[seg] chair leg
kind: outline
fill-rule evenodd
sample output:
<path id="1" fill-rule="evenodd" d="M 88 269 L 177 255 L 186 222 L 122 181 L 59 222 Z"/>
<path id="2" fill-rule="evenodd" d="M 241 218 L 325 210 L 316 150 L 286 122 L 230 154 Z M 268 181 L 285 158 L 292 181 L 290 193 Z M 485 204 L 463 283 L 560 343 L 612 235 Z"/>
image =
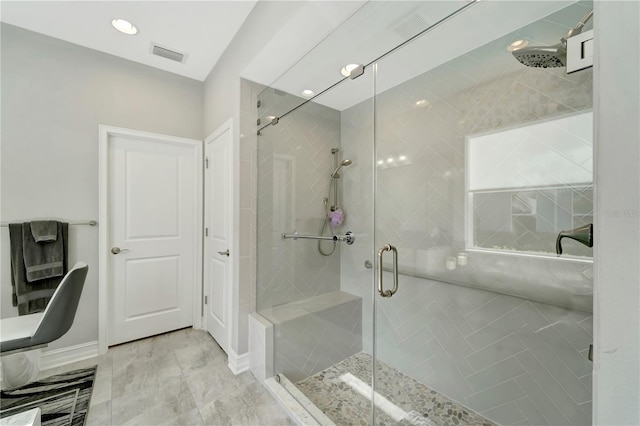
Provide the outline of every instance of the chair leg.
<path id="1" fill-rule="evenodd" d="M 34 350 L 3 356 L 1 361 L 2 367 L 2 389 L 5 390 L 22 386 L 33 381 L 38 377 L 40 370 L 40 361 L 41 349 Z"/>

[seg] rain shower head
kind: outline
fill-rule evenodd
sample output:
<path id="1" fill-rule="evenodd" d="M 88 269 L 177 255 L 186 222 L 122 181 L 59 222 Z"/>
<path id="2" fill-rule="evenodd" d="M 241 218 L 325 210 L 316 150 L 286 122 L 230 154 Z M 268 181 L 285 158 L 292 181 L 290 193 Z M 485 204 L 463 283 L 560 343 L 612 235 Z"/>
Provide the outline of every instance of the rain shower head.
<path id="1" fill-rule="evenodd" d="M 333 172 L 331 175 L 331 178 L 340 178 L 340 176 L 338 173 L 338 172 L 342 167 L 351 165 L 352 163 L 352 161 L 348 159 L 346 159 L 341 162 L 341 163 Z"/>
<path id="2" fill-rule="evenodd" d="M 584 26 L 593 16 L 593 10 L 590 10 L 578 23 L 578 24 L 569 31 L 566 36 L 560 39 L 560 43 L 552 46 L 530 46 L 513 50 L 512 53 L 515 58 L 524 65 L 530 67 L 550 68 L 557 67 L 562 67 L 566 66 L 567 60 L 567 52 L 566 47 L 568 38 L 572 37 L 581 33 Z"/>
<path id="3" fill-rule="evenodd" d="M 562 67 L 566 66 L 566 48 L 561 43 L 554 46 L 530 46 L 519 49 L 513 50 L 512 54 L 516 59 L 524 65 L 530 67 L 550 68 L 557 67 Z"/>

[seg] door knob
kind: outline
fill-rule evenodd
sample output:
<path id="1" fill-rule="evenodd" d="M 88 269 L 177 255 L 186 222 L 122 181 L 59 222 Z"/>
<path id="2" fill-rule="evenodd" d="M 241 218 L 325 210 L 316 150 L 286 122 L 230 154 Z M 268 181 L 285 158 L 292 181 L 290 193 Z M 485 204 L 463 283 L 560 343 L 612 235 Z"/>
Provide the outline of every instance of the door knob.
<path id="1" fill-rule="evenodd" d="M 116 255 L 123 252 L 127 252 L 130 250 L 128 249 L 121 249 L 118 247 L 114 247 L 111 249 L 111 253 L 115 255 Z"/>
<path id="2" fill-rule="evenodd" d="M 229 249 L 227 249 L 227 250 L 223 252 L 224 251 L 218 251 L 219 256 L 220 255 L 229 257 L 230 253 Z"/>

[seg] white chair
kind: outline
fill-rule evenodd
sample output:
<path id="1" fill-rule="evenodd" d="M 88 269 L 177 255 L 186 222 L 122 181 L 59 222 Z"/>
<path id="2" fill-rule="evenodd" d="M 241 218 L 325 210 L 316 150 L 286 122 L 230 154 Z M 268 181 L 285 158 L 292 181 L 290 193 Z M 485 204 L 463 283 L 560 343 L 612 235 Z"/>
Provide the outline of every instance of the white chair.
<path id="1" fill-rule="evenodd" d="M 68 332 L 73 323 L 88 270 L 88 264 L 79 261 L 64 277 L 49 301 L 44 312 L 0 320 L 0 355 L 2 356 L 3 386 L 7 385 L 11 387 L 20 386 L 35 378 L 39 372 L 37 362 L 28 359 L 25 352 L 45 347 L 51 342 L 58 339 Z"/>

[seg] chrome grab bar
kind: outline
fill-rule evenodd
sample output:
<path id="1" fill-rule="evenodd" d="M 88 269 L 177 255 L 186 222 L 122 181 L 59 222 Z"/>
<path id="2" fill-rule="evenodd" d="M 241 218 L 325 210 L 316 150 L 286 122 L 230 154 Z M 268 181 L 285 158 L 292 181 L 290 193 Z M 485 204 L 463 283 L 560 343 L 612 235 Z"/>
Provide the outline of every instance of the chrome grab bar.
<path id="1" fill-rule="evenodd" d="M 353 232 L 349 231 L 344 235 L 326 236 L 321 236 L 309 235 L 301 234 L 296 231 L 292 233 L 282 233 L 281 235 L 282 239 L 295 239 L 293 240 L 302 239 L 327 240 L 337 242 L 344 242 L 349 245 L 353 244 L 355 240 L 355 236 Z"/>
<path id="2" fill-rule="evenodd" d="M 397 292 L 398 288 L 398 270 L 397 249 L 393 246 L 388 244 L 381 247 L 378 252 L 378 291 L 381 297 L 391 297 Z M 394 280 L 393 287 L 391 290 L 384 290 L 383 285 L 383 266 L 382 257 L 385 251 L 391 251 L 393 254 L 393 267 L 392 271 Z"/>

